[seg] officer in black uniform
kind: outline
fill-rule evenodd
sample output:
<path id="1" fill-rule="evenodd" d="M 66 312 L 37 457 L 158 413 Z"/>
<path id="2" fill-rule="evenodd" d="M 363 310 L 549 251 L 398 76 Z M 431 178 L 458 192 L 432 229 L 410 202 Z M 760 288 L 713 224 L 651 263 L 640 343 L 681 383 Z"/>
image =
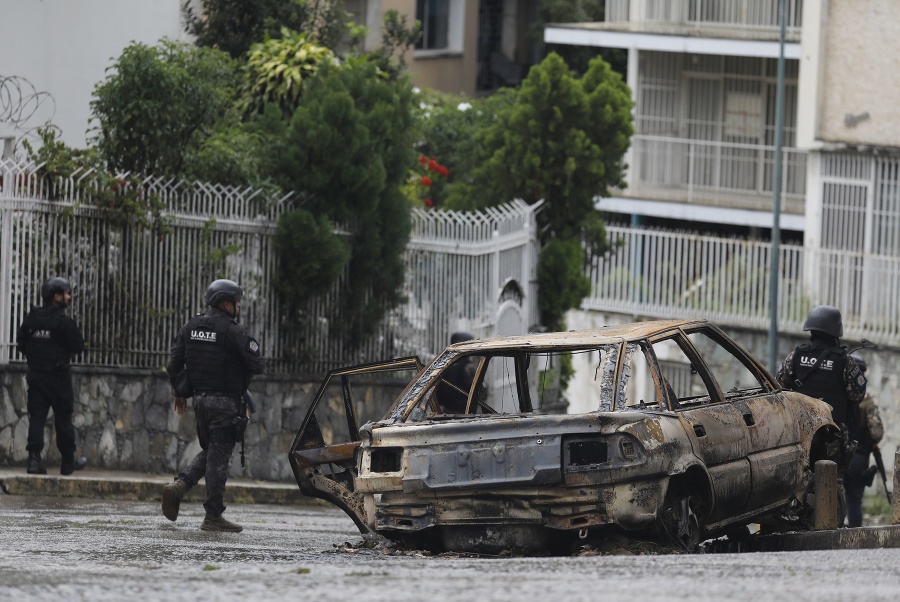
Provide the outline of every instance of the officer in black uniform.
<path id="1" fill-rule="evenodd" d="M 84 351 L 84 342 L 82 334 L 76 322 L 64 314 L 71 299 L 69 282 L 61 277 L 52 277 L 43 283 L 41 289 L 43 307 L 32 306 L 19 329 L 17 336 L 17 348 L 26 356 L 28 367 L 27 380 L 27 407 L 29 415 L 29 429 L 26 449 L 29 453 L 27 472 L 31 474 L 47 474 L 40 455 L 44 446 L 44 430 L 49 411 L 53 409 L 56 432 L 56 443 L 62 457 L 61 474 L 68 475 L 85 467 L 87 459 L 83 457 L 75 458 L 76 440 L 72 418 L 75 403 L 70 372 L 70 359 Z"/>
<path id="2" fill-rule="evenodd" d="M 850 435 L 850 439 L 858 442 L 851 460 L 844 474 L 844 483 L 847 506 L 847 526 L 852 527 L 862 527 L 863 515 L 862 505 L 865 488 L 871 485 L 878 470 L 876 466 L 869 466 L 870 456 L 884 436 L 884 429 L 877 404 L 871 392 L 867 392 L 860 406 L 858 426 Z M 855 353 L 851 355 L 864 374 L 867 370 L 867 365 L 862 356 Z"/>
<path id="3" fill-rule="evenodd" d="M 263 373 L 264 363 L 259 344 L 238 321 L 243 291 L 237 283 L 225 279 L 212 282 L 206 291 L 205 300 L 210 309 L 188 321 L 179 331 L 173 343 L 167 368 L 174 393 L 173 410 L 180 415 L 186 411 L 186 397 L 192 397 L 198 436 L 202 450 L 176 478 L 174 482 L 163 487 L 162 511 L 171 522 L 177 519 L 180 504 L 185 493 L 205 476 L 208 497 L 203 505 L 207 513 L 200 529 L 210 531 L 241 532 L 242 527 L 222 517 L 225 507 L 223 499 L 230 460 L 236 442 L 241 440 L 247 421 L 246 410 L 242 397 L 252 375 Z"/>
<path id="4" fill-rule="evenodd" d="M 833 420 L 842 428 L 846 444 L 849 435 L 857 426 L 860 403 L 865 396 L 867 380 L 857 363 L 838 342 L 843 333 L 841 313 L 836 307 L 820 305 L 812 309 L 802 329 L 810 332 L 810 342 L 800 345 L 785 358 L 777 378 L 782 387 L 824 400 L 831 406 Z"/>

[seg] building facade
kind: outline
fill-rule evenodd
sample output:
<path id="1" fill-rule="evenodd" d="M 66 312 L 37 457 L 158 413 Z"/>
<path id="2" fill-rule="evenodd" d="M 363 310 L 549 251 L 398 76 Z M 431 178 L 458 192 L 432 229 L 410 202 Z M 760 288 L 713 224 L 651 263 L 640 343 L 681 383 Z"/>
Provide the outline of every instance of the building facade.
<path id="1" fill-rule="evenodd" d="M 889 0 L 719 0 L 607 0 L 605 23 L 549 25 L 545 30 L 545 42 L 628 49 L 628 82 L 634 93 L 636 131 L 630 152 L 627 188 L 598 203 L 599 208 L 639 224 L 646 221 L 704 232 L 738 234 L 767 239 L 773 225 L 778 58 L 781 51 L 779 5 L 785 6 L 782 166 L 780 227 L 782 236 L 807 248 L 804 273 L 808 302 L 837 305 L 852 320 L 868 324 L 896 320 L 900 240 L 900 109 L 895 101 L 900 83 L 900 21 L 893 17 L 897 4 Z"/>
<path id="2" fill-rule="evenodd" d="M 418 21 L 422 23 L 422 39 L 406 57 L 411 76 L 416 85 L 473 97 L 489 93 L 502 86 L 518 84 L 523 78 L 529 66 L 539 61 L 537 44 L 529 41 L 528 32 L 537 17 L 540 0 L 345 0 L 345 6 L 356 22 L 367 26 L 369 31 L 364 50 L 374 50 L 381 46 L 384 14 L 392 9 L 407 17 L 409 26 Z"/>

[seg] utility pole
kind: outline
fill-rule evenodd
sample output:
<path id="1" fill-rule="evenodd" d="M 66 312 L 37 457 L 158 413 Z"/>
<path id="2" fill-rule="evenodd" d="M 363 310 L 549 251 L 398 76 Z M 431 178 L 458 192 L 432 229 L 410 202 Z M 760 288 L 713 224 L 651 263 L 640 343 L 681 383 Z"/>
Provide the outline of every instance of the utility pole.
<path id="1" fill-rule="evenodd" d="M 774 195 L 770 267 L 770 321 L 768 337 L 768 370 L 774 374 L 776 370 L 778 333 L 778 306 L 780 275 L 780 222 L 782 178 L 782 156 L 784 109 L 784 82 L 785 60 L 784 55 L 786 20 L 786 13 L 785 0 L 779 0 L 779 17 L 780 23 L 779 54 L 777 66 L 777 80 L 774 169 L 773 185 Z"/>

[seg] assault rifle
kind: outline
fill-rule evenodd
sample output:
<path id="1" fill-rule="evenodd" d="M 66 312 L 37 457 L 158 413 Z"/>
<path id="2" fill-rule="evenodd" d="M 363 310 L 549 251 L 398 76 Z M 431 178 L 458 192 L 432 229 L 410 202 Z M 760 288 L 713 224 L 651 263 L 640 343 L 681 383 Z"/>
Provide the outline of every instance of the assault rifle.
<path id="1" fill-rule="evenodd" d="M 872 451 L 878 471 L 881 476 L 888 504 L 892 503 L 891 493 L 888 491 L 887 484 L 886 472 L 879 446 L 874 444 Z"/>
<path id="2" fill-rule="evenodd" d="M 254 399 L 252 395 L 249 390 L 245 390 L 242 394 L 242 398 L 243 398 L 251 414 L 255 414 L 257 411 L 257 407 Z"/>
<path id="3" fill-rule="evenodd" d="M 243 413 L 239 416 L 235 417 L 235 440 L 241 442 L 241 449 L 240 454 L 242 468 L 245 463 L 244 435 L 250 419 Z M 255 401 L 251 393 L 245 389 L 241 396 L 244 401 L 251 414 L 255 414 L 257 410 Z"/>

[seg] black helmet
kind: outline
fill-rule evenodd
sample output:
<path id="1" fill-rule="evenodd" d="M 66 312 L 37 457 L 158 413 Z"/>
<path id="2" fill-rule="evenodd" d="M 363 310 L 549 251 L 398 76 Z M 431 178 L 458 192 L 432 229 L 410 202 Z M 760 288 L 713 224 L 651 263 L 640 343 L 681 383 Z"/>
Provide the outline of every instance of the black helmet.
<path id="1" fill-rule="evenodd" d="M 44 282 L 41 287 L 41 298 L 46 305 L 54 301 L 55 294 L 70 291 L 70 286 L 68 281 L 60 277 L 51 277 Z"/>
<path id="2" fill-rule="evenodd" d="M 474 338 L 472 334 L 465 332 L 459 331 L 461 332 L 454 332 L 451 336 L 450 343 L 453 344 L 466 341 L 473 340 Z"/>
<path id="3" fill-rule="evenodd" d="M 826 305 L 820 305 L 813 308 L 810 312 L 806 321 L 803 326 L 803 331 L 820 331 L 836 338 L 841 338 L 843 335 L 843 329 L 841 315 L 840 311 L 834 307 Z"/>
<path id="4" fill-rule="evenodd" d="M 229 300 L 235 303 L 243 298 L 243 291 L 241 287 L 233 281 L 225 279 L 220 279 L 212 282 L 209 286 L 205 294 L 204 298 L 207 304 L 214 307 L 218 305 L 221 301 Z"/>
<path id="5" fill-rule="evenodd" d="M 867 366 L 866 362 L 863 357 L 856 353 L 851 353 L 850 356 L 854 360 L 864 374 L 867 370 Z"/>

